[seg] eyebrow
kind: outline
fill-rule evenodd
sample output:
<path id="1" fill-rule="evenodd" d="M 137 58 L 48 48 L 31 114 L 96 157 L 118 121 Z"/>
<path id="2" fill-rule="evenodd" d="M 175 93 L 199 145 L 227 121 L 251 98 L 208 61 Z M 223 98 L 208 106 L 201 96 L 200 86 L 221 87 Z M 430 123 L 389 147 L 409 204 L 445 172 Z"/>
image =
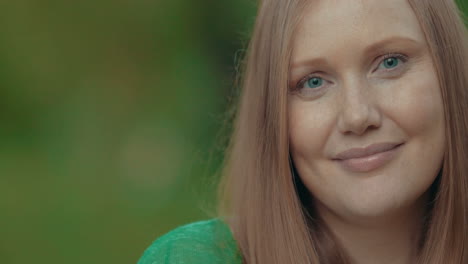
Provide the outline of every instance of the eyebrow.
<path id="1" fill-rule="evenodd" d="M 418 44 L 416 45 L 422 44 L 418 41 L 408 37 L 397 36 L 393 36 L 378 41 L 372 44 L 365 48 L 364 53 L 365 54 L 370 54 L 378 52 L 382 49 L 384 49 L 386 46 L 391 45 L 397 42 L 399 43 L 403 43 Z M 328 65 L 327 61 L 325 58 L 321 57 L 322 58 L 317 58 L 307 59 L 295 62 L 291 65 L 291 69 L 304 66 L 306 65 L 319 64 L 324 65 L 322 64 Z"/>

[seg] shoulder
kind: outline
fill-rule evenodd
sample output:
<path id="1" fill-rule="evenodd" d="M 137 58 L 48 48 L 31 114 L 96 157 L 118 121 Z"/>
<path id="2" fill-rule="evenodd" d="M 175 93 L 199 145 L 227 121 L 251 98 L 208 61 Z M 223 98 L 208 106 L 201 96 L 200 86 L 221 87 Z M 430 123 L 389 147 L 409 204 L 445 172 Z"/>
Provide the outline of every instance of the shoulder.
<path id="1" fill-rule="evenodd" d="M 186 264 L 190 263 L 196 264 L 201 263 L 206 264 L 229 263 L 236 264 L 241 263 L 236 244 L 229 228 L 222 220 L 217 218 L 208 220 L 191 223 L 177 228 L 167 233 L 154 241 L 144 252 L 137 264 Z"/>

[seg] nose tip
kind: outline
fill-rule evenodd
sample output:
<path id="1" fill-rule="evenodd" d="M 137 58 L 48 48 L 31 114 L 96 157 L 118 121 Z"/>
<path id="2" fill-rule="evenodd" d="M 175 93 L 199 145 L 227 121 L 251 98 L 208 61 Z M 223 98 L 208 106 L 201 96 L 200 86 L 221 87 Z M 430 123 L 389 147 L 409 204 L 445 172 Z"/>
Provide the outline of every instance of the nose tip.
<path id="1" fill-rule="evenodd" d="M 342 106 L 341 113 L 338 122 L 338 127 L 341 133 L 346 134 L 352 134 L 361 135 L 367 130 L 371 128 L 376 128 L 380 127 L 381 118 L 378 110 L 372 103 L 368 98 L 364 98 L 361 96 L 354 96 L 354 98 L 348 98 Z"/>
<path id="2" fill-rule="evenodd" d="M 349 108 L 345 109 L 343 115 L 341 128 L 341 132 L 344 133 L 351 132 L 357 134 L 361 134 L 367 129 L 367 125 L 369 118 L 369 108 L 364 105 L 359 105 L 353 108 Z"/>

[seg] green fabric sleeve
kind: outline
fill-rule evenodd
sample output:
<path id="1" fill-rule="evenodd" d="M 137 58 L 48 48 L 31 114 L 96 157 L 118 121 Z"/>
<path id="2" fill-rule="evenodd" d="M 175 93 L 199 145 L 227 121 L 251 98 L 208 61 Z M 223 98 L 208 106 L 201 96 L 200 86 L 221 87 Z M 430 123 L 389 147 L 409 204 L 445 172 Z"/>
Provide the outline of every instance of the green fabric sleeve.
<path id="1" fill-rule="evenodd" d="M 179 227 L 162 236 L 152 243 L 144 252 L 137 264 L 232 264 L 242 264 L 235 240 L 233 238 L 230 230 L 225 223 L 216 218 L 209 220 L 197 222 Z"/>

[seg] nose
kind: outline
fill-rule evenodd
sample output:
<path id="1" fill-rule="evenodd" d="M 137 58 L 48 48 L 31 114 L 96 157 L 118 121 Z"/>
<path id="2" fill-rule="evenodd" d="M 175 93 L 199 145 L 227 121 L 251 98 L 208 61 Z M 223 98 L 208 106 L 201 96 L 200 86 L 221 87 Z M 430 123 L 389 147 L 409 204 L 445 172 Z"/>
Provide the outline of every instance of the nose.
<path id="1" fill-rule="evenodd" d="M 342 100 L 340 103 L 340 111 L 338 121 L 338 129 L 343 134 L 350 134 L 361 135 L 367 130 L 380 127 L 381 125 L 381 114 L 375 101 L 370 92 L 370 87 L 363 82 L 362 82 L 342 88 Z"/>

